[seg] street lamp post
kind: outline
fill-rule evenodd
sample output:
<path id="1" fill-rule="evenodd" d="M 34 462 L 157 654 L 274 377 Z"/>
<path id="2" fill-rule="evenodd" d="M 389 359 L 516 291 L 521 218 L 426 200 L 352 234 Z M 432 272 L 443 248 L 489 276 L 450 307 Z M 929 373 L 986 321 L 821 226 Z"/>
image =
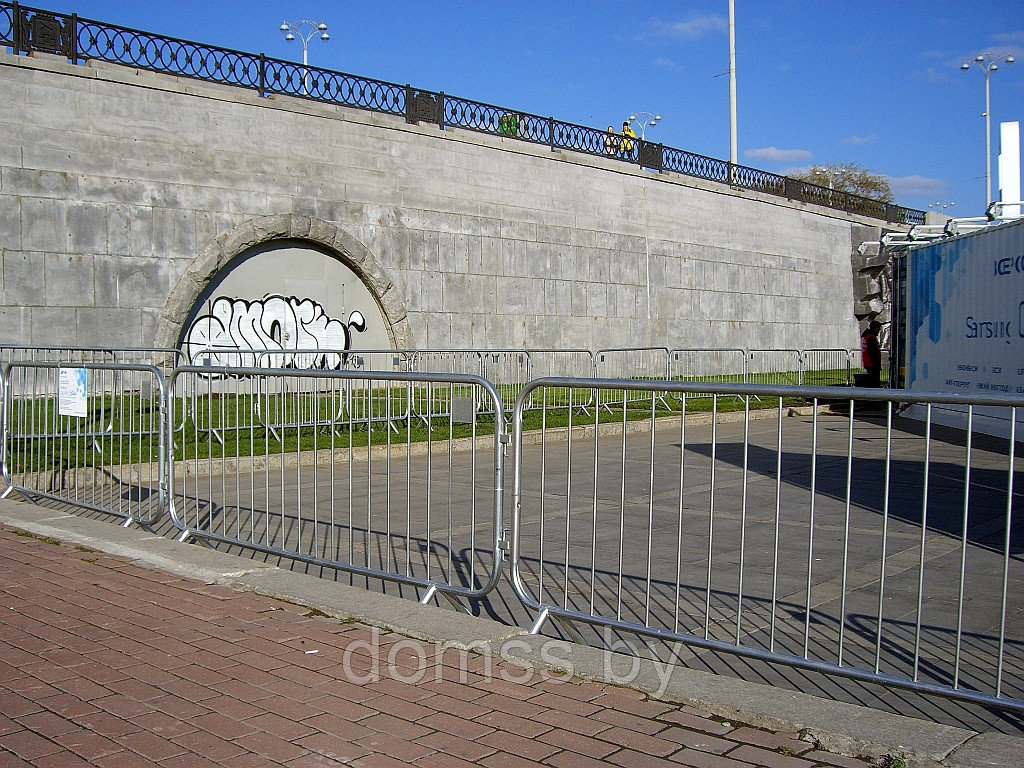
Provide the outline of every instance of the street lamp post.
<path id="1" fill-rule="evenodd" d="M 641 127 L 641 141 L 645 141 L 645 130 L 648 125 L 654 127 L 661 119 L 660 114 L 653 114 L 644 111 L 640 111 L 630 115 L 628 119 L 630 123 L 635 123 Z"/>
<path id="2" fill-rule="evenodd" d="M 321 40 L 325 42 L 330 39 L 326 23 L 322 20 L 318 22 L 304 19 L 292 22 L 283 21 L 279 28 L 285 35 L 285 40 L 291 42 L 297 38 L 301 40 L 303 49 L 303 95 L 308 92 L 308 74 L 305 70 L 308 65 L 308 42 L 318 33 Z"/>
<path id="3" fill-rule="evenodd" d="M 835 170 L 835 171 L 825 168 L 814 169 L 813 174 L 816 176 L 824 176 L 827 178 L 828 188 L 830 191 L 834 191 L 834 179 L 838 177 L 841 171 Z"/>
<path id="4" fill-rule="evenodd" d="M 990 77 L 991 73 L 998 70 L 998 63 L 1004 61 L 1008 64 L 1014 63 L 1015 59 L 1011 54 L 995 54 L 988 52 L 978 53 L 973 61 L 962 63 L 961 70 L 968 71 L 972 65 L 977 65 L 984 71 L 985 79 L 985 109 L 984 116 L 986 120 L 986 207 L 992 202 L 991 185 L 991 121 L 990 98 Z"/>

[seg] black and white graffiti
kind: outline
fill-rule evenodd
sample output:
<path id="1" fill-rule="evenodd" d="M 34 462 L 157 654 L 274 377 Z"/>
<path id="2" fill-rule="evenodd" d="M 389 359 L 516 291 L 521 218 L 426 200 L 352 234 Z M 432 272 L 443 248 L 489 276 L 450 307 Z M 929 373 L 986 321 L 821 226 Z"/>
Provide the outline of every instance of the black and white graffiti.
<path id="1" fill-rule="evenodd" d="M 269 294 L 262 299 L 252 301 L 240 298 L 218 297 L 210 304 L 208 312 L 197 317 L 184 337 L 183 349 L 190 364 L 220 367 L 272 367 L 306 369 L 340 369 L 345 359 L 343 352 L 351 348 L 353 333 L 366 331 L 366 320 L 359 310 L 351 312 L 346 323 L 330 317 L 320 303 L 311 299 Z"/>

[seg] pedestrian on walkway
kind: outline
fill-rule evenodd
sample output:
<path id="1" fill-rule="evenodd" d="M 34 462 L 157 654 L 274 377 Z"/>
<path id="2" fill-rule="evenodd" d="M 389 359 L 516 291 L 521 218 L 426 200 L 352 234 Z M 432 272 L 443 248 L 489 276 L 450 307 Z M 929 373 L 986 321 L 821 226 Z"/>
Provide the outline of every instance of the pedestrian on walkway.
<path id="1" fill-rule="evenodd" d="M 609 125 L 607 128 L 604 138 L 604 145 L 605 155 L 612 156 L 618 152 L 620 141 L 613 126 Z"/>
<path id="2" fill-rule="evenodd" d="M 622 128 L 620 135 L 620 155 L 624 157 L 629 157 L 632 153 L 636 136 L 628 121 L 623 121 Z"/>
<path id="3" fill-rule="evenodd" d="M 878 337 L 878 333 L 881 327 L 881 323 L 873 319 L 862 334 L 861 341 L 862 364 L 867 374 L 866 381 L 866 386 L 875 387 L 881 387 L 880 375 L 881 369 L 881 352 Z"/>

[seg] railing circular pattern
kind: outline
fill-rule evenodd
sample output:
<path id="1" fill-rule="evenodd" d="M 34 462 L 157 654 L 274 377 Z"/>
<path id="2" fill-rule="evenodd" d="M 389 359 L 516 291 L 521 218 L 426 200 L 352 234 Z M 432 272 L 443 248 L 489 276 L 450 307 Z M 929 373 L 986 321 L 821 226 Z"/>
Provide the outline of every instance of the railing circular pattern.
<path id="1" fill-rule="evenodd" d="M 261 95 L 287 95 L 394 115 L 403 115 L 412 122 L 423 118 L 417 105 L 408 103 L 407 91 L 415 94 L 417 102 L 429 104 L 433 120 L 443 127 L 455 127 L 632 163 L 651 163 L 649 150 L 654 150 L 655 168 L 894 222 L 916 224 L 924 223 L 925 212 L 821 187 L 794 179 L 661 145 L 646 145 L 643 161 L 638 138 L 624 139 L 616 134 L 479 102 L 266 57 L 163 36 L 0 1 L 0 43 L 21 52 L 30 42 L 24 26 L 37 15 L 59 21 L 78 46 L 68 58 L 101 60 L 147 70 L 258 90 Z"/>

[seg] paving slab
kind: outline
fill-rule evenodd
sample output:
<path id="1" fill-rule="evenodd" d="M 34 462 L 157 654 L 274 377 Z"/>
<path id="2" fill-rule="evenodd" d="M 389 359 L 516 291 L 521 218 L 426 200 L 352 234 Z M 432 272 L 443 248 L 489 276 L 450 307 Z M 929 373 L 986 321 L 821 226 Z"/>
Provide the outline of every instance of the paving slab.
<path id="1" fill-rule="evenodd" d="M 910 766 L 1020 768 L 1024 738 L 974 731 L 533 635 L 506 624 L 331 581 L 100 520 L 7 499 L 0 501 L 3 548 L 0 624 L 0 765 L 75 764 L 75 757 L 101 765 L 240 765 L 257 758 L 283 765 L 386 763 L 388 758 L 414 765 L 608 765 L 673 763 L 696 766 L 851 766 L 905 752 Z"/>

